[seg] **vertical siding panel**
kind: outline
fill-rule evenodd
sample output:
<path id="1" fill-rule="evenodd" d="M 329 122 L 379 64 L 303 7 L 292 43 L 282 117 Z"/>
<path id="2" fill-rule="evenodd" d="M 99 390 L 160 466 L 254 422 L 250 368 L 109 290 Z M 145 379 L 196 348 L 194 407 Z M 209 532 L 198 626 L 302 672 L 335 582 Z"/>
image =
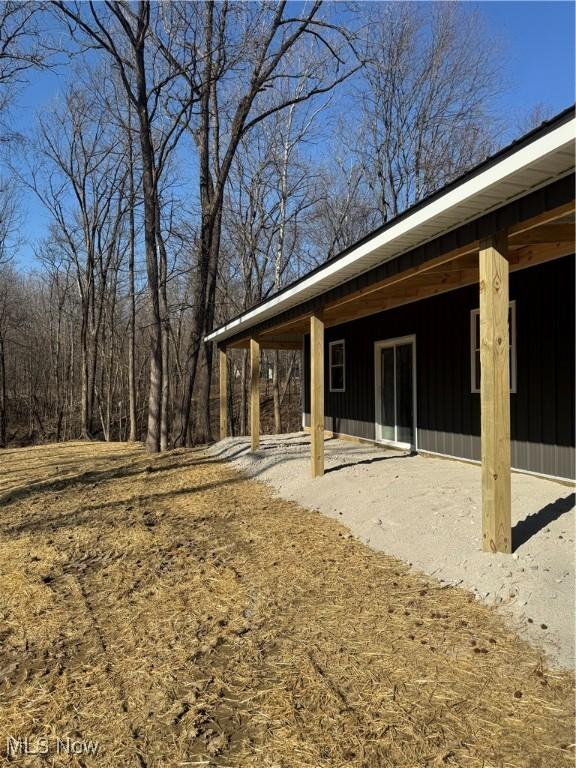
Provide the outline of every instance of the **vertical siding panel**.
<path id="1" fill-rule="evenodd" d="M 573 257 L 567 262 L 566 279 L 557 280 L 557 298 L 555 305 L 558 332 L 555 341 L 555 359 L 557 390 L 556 413 L 556 458 L 557 464 L 556 475 L 568 476 L 574 471 L 574 454 L 571 448 L 575 442 L 575 423 L 574 400 L 575 366 L 574 351 L 576 342 L 575 333 L 575 298 L 574 294 L 575 278 L 575 261 Z"/>
<path id="2" fill-rule="evenodd" d="M 539 463 L 539 442 L 542 431 L 542 379 L 540 374 L 542 362 L 541 353 L 540 314 L 537 299 L 534 298 L 524 314 L 529 344 L 529 353 L 527 357 L 527 369 L 520 374 L 527 376 L 528 400 L 528 406 L 526 414 L 527 422 L 528 452 L 528 469 L 533 470 Z M 527 303 L 527 296 L 523 291 L 523 304 Z"/>
<path id="3" fill-rule="evenodd" d="M 557 398 L 555 357 L 558 340 L 558 321 L 559 313 L 554 304 L 561 289 L 555 290 L 554 279 L 556 270 L 547 270 L 540 284 L 540 290 L 542 298 L 541 304 L 540 321 L 538 325 L 540 336 L 539 342 L 542 350 L 541 368 L 542 390 L 542 431 L 539 439 L 541 443 L 541 456 L 539 466 L 543 467 L 542 471 L 548 474 L 556 474 L 556 460 L 554 448 L 557 439 L 556 431 Z"/>
<path id="4" fill-rule="evenodd" d="M 526 291 L 526 279 L 518 280 L 518 274 L 512 273 L 510 281 L 510 294 L 512 299 L 516 301 L 516 348 L 517 370 L 517 392 L 511 395 L 511 433 L 513 437 L 512 444 L 515 450 L 512 466 L 528 468 L 530 459 L 528 447 L 529 431 L 529 418 L 528 414 L 530 381 L 528 372 L 531 364 L 531 331 L 529 323 L 530 307 L 530 290 Z"/>

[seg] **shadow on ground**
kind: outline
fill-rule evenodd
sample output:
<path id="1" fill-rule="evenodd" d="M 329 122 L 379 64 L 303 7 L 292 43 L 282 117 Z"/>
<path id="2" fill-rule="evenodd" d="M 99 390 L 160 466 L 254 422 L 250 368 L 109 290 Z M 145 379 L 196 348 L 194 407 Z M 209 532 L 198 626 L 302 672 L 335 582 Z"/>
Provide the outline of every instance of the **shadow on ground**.
<path id="1" fill-rule="evenodd" d="M 515 525 L 512 530 L 512 548 L 515 552 L 530 539 L 556 520 L 573 509 L 576 501 L 576 494 L 572 493 L 565 497 L 561 497 L 541 509 Z"/>

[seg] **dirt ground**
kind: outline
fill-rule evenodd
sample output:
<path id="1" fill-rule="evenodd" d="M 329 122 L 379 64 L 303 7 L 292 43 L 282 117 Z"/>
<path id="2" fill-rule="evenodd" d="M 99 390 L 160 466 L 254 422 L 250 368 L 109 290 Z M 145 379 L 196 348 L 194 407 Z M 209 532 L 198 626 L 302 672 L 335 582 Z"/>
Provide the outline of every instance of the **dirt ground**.
<path id="1" fill-rule="evenodd" d="M 466 592 L 416 575 L 402 561 L 373 551 L 354 539 L 342 525 L 273 495 L 265 485 L 246 479 L 218 456 L 190 450 L 150 457 L 134 445 L 70 443 L 3 451 L 0 455 L 0 765 L 137 767 L 214 766 L 273 768 L 461 766 L 552 768 L 573 763 L 573 689 L 571 676 L 548 669 L 541 655 L 510 631 L 493 608 L 478 602 Z M 33 756 L 29 751 L 46 746 L 47 756 Z"/>

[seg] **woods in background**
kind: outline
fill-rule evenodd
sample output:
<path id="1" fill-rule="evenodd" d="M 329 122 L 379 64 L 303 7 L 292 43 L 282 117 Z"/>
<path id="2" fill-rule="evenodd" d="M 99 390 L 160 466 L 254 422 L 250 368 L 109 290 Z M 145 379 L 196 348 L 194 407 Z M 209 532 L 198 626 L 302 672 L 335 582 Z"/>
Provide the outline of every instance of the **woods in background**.
<path id="1" fill-rule="evenodd" d="M 61 73 L 62 85 L 57 96 L 27 129 L 2 132 L 0 170 L 0 443 L 87 438 L 145 441 L 151 452 L 212 439 L 213 348 L 202 340 L 212 328 L 267 297 L 469 168 L 495 149 L 499 127 L 489 113 L 499 82 L 474 9 L 453 4 L 363 4 L 355 9 L 320 1 L 300 7 L 281 3 L 4 3 L 0 8 L 0 124 L 7 127 L 23 77 L 34 67 Z M 269 399 L 269 430 L 298 429 L 300 356 L 292 352 L 266 353 L 263 388 Z M 229 361 L 231 433 L 247 433 L 247 354 L 236 351 Z M 15 266 L 27 232 L 25 200 L 29 195 L 41 204 L 48 222 L 44 237 L 35 239 L 35 263 L 24 270 Z"/>

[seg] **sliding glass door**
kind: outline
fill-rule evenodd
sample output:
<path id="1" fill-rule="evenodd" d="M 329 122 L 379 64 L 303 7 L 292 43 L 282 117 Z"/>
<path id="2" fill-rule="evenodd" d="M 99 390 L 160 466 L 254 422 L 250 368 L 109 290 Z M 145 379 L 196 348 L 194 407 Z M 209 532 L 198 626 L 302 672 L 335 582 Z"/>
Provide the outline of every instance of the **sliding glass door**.
<path id="1" fill-rule="evenodd" d="M 376 379 L 376 436 L 378 440 L 405 447 L 415 447 L 415 340 L 411 337 L 382 342 L 378 342 L 375 349 Z"/>

